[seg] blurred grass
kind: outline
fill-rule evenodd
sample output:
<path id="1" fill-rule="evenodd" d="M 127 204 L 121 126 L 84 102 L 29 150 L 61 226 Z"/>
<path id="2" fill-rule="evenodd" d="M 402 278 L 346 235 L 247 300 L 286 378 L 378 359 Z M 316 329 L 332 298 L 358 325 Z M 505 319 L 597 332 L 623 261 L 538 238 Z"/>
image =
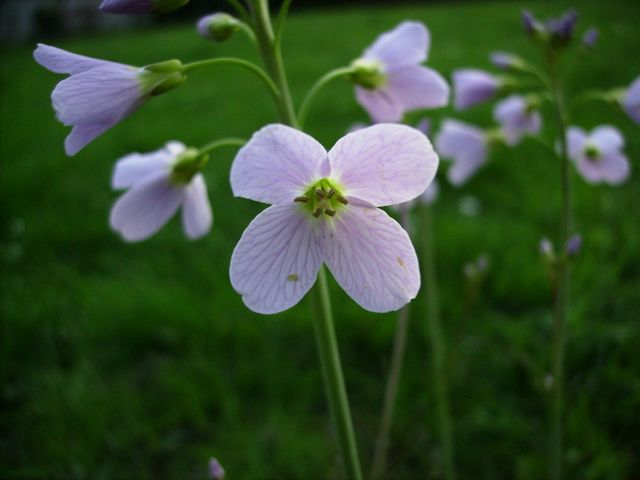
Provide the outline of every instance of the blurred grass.
<path id="1" fill-rule="evenodd" d="M 149 151 L 174 138 L 196 146 L 220 136 L 248 136 L 276 116 L 269 97 L 254 78 L 230 67 L 196 72 L 182 89 L 156 99 L 73 158 L 65 158 L 61 145 L 67 129 L 55 121 L 48 97 L 59 77 L 45 71 L 31 60 L 32 47 L 3 49 L 0 65 L 0 216 L 0 380 L 0 477 L 13 479 L 66 478 L 205 478 L 207 458 L 217 455 L 233 478 L 341 478 L 316 356 L 308 301 L 278 316 L 258 316 L 247 310 L 227 282 L 229 256 L 244 227 L 263 206 L 232 198 L 227 178 L 233 151 L 218 151 L 205 172 L 215 217 L 212 235 L 192 244 L 185 241 L 175 220 L 150 241 L 126 246 L 108 229 L 107 216 L 116 195 L 108 187 L 113 160 L 130 151 Z M 545 477 L 546 433 L 544 380 L 550 327 L 550 291 L 536 250 L 540 236 L 554 237 L 559 200 L 558 166 L 545 150 L 529 140 L 515 150 L 502 152 L 461 191 L 445 186 L 436 207 L 437 254 L 446 332 L 452 341 L 450 371 L 460 479 L 539 479 Z M 601 105 L 586 105 L 575 113 L 579 125 L 589 128 L 601 123 L 620 124 L 634 168 L 631 181 L 618 188 L 588 186 L 575 177 L 576 229 L 584 235 L 584 250 L 574 268 L 567 362 L 568 400 L 567 462 L 570 479 L 631 479 L 640 477 L 640 257 L 638 160 L 640 151 L 637 126 Z M 535 55 L 520 29 L 519 11 L 528 5 L 540 17 L 559 13 L 569 2 L 504 2 L 294 12 L 286 26 L 285 55 L 294 97 L 299 101 L 317 76 L 356 57 L 377 35 L 406 17 L 425 21 L 432 33 L 432 47 L 428 64 L 446 74 L 461 66 L 489 67 L 487 53 L 498 48 Z M 396 315 L 367 315 L 333 284 L 337 326 L 363 463 L 368 467 L 380 411 Z M 413 303 L 408 354 L 390 452 L 389 479 L 440 478 L 439 455 L 435 437 L 422 300 Z M 638 3 L 619 1 L 577 3 L 582 28 L 595 23 L 602 33 L 596 50 L 575 69 L 571 90 L 626 85 L 639 73 Z M 138 65 L 175 57 L 190 61 L 213 55 L 256 56 L 243 37 L 221 46 L 199 40 L 188 25 L 56 42 L 57 46 L 79 53 Z M 310 113 L 308 131 L 329 147 L 353 121 L 365 119 L 346 84 L 338 82 L 326 89 Z M 462 265 L 485 251 L 493 265 L 476 305 L 464 313 Z M 480 212 L 475 218 L 460 214 L 458 204 L 467 194 L 479 199 Z M 487 124 L 491 111 L 489 105 L 464 114 L 463 119 Z M 429 114 L 436 121 L 453 114 L 447 110 Z"/>

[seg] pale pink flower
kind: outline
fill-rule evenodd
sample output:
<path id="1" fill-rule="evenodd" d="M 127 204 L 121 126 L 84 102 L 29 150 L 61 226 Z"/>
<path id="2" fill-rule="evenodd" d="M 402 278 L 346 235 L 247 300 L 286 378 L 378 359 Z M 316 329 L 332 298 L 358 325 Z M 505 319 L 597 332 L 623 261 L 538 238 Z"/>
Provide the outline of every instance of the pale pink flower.
<path id="1" fill-rule="evenodd" d="M 143 240 L 154 234 L 182 207 L 182 216 L 183 230 L 188 238 L 196 239 L 208 233 L 212 223 L 212 214 L 203 175 L 197 172 L 197 152 L 186 148 L 179 142 L 169 142 L 164 148 L 147 154 L 132 153 L 122 158 L 116 163 L 112 179 L 112 188 L 117 189 L 129 189 L 117 201 L 111 210 L 110 221 L 111 227 L 127 241 L 132 242 Z"/>
<path id="2" fill-rule="evenodd" d="M 242 296 L 244 303 L 254 311 L 267 314 L 283 311 L 297 304 L 314 283 L 322 262 L 326 264 L 340 286 L 363 308 L 376 312 L 397 310 L 416 296 L 420 285 L 420 275 L 415 251 L 406 232 L 379 207 L 405 202 L 422 194 L 434 177 L 438 166 L 438 158 L 426 136 L 413 128 L 394 124 L 380 124 L 347 134 L 328 152 L 309 135 L 283 125 L 270 125 L 258 131 L 238 153 L 231 170 L 231 185 L 235 196 L 272 204 L 252 221 L 243 234 L 232 255 L 230 273 L 232 285 Z"/>
<path id="3" fill-rule="evenodd" d="M 534 135 L 540 133 L 542 125 L 542 119 L 537 106 L 529 104 L 524 97 L 517 95 L 512 95 L 496 104 L 493 111 L 494 119 L 500 124 L 506 145 L 515 146 L 522 138 L 526 134 Z"/>
<path id="4" fill-rule="evenodd" d="M 351 76 L 356 85 L 356 99 L 370 115 L 374 122 L 400 122 L 405 112 L 418 109 L 444 107 L 448 102 L 449 88 L 444 78 L 436 71 L 421 65 L 427 58 L 430 42 L 430 34 L 423 23 L 412 21 L 404 21 L 394 29 L 379 36 L 373 44 L 365 50 L 362 57 L 353 62 L 355 73 Z"/>
<path id="5" fill-rule="evenodd" d="M 460 69 L 453 72 L 453 85 L 455 94 L 454 105 L 457 110 L 463 110 L 480 103 L 487 101 L 496 96 L 502 86 L 502 82 L 500 78 L 482 70 L 476 69 Z"/>
<path id="6" fill-rule="evenodd" d="M 603 182 L 615 185 L 622 183 L 627 179 L 630 173 L 629 161 L 622 151 L 624 140 L 620 132 L 614 126 L 604 125 L 596 128 L 589 134 L 577 127 L 570 127 L 567 131 L 567 145 L 569 158 L 574 162 L 578 171 L 585 180 L 590 183 L 598 183 Z"/>
<path id="7" fill-rule="evenodd" d="M 475 126 L 454 119 L 445 119 L 436 139 L 436 150 L 440 155 L 453 159 L 453 164 L 446 173 L 450 183 L 456 186 L 462 185 L 482 166 L 486 163 L 488 148 L 487 135 L 485 131 Z"/>

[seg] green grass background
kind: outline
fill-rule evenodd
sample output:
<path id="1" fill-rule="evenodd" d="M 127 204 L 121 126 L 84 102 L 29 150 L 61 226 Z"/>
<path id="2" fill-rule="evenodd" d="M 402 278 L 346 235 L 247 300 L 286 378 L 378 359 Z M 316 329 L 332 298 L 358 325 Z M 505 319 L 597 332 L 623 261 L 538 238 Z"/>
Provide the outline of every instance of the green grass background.
<path id="1" fill-rule="evenodd" d="M 48 95 L 60 77 L 44 70 L 31 59 L 32 46 L 3 48 L 0 64 L 0 291 L 0 477 L 14 479 L 205 478 L 208 457 L 218 456 L 232 479 L 309 479 L 342 478 L 315 348 L 309 298 L 279 316 L 260 316 L 247 310 L 228 282 L 229 255 L 247 224 L 264 206 L 232 197 L 227 177 L 234 151 L 218 151 L 207 167 L 206 176 L 215 218 L 212 233 L 204 239 L 190 244 L 175 219 L 150 241 L 127 246 L 108 228 L 108 212 L 117 196 L 108 186 L 114 160 L 131 151 L 150 151 L 172 138 L 196 146 L 221 136 L 247 136 L 277 116 L 264 87 L 244 71 L 224 66 L 194 73 L 184 87 L 154 100 L 73 158 L 64 157 L 62 143 L 67 130 L 54 119 Z M 551 292 L 536 248 L 542 236 L 556 237 L 560 193 L 557 161 L 535 142 L 525 141 L 520 147 L 495 153 L 490 164 L 460 191 L 445 185 L 435 207 L 435 232 L 445 334 L 450 342 L 449 376 L 460 479 L 546 479 L 547 431 L 543 380 L 549 361 Z M 640 479 L 640 181 L 639 127 L 604 105 L 586 104 L 575 111 L 574 122 L 588 129 L 605 122 L 620 125 L 632 163 L 632 178 L 620 188 L 587 185 L 574 174 L 575 223 L 585 246 L 573 269 L 567 353 L 567 477 L 574 479 Z M 640 9 L 637 2 L 472 2 L 297 12 L 294 1 L 283 49 L 294 97 L 298 103 L 313 81 L 328 69 L 348 64 L 379 34 L 407 17 L 424 21 L 432 32 L 432 47 L 428 64 L 447 75 L 462 65 L 489 68 L 488 52 L 502 48 L 535 58 L 536 52 L 521 32 L 520 9 L 528 6 L 541 18 L 573 5 L 581 11 L 580 28 L 596 24 L 602 33 L 595 51 L 578 63 L 570 80 L 570 91 L 626 85 L 640 73 Z M 368 472 L 380 412 L 396 315 L 373 315 L 361 310 L 332 282 L 336 324 L 363 465 Z M 423 299 L 413 301 L 407 358 L 391 441 L 389 479 L 441 478 Z M 55 41 L 57 46 L 88 55 L 141 65 L 176 57 L 188 62 L 215 54 L 257 58 L 248 40 L 239 37 L 221 46 L 197 38 L 190 25 Z M 353 121 L 366 120 L 347 82 L 335 82 L 323 92 L 310 113 L 307 130 L 329 148 Z M 490 256 L 492 266 L 476 302 L 466 312 L 463 265 L 484 251 Z M 482 106 L 460 116 L 465 120 L 489 125 L 491 106 Z M 460 214 L 459 205 L 464 196 L 474 196 L 481 206 L 477 217 Z M 436 124 L 452 111 L 429 112 Z"/>

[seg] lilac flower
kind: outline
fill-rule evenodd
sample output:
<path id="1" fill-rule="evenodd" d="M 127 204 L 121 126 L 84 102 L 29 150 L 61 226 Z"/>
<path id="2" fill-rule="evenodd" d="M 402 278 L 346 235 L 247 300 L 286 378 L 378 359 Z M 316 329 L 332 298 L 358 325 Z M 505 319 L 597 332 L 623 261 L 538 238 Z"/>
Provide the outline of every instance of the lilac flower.
<path id="1" fill-rule="evenodd" d="M 522 59 L 516 55 L 508 52 L 496 51 L 490 54 L 490 59 L 494 66 L 503 70 L 508 70 L 519 69 L 523 67 L 524 63 Z"/>
<path id="2" fill-rule="evenodd" d="M 435 71 L 420 65 L 426 60 L 430 42 L 430 36 L 427 29 L 421 22 L 407 21 L 400 24 L 394 29 L 379 36 L 375 42 L 364 52 L 362 58 L 355 60 L 351 66 L 355 69 L 350 78 L 356 83 L 356 96 L 358 101 L 375 122 L 396 122 L 401 120 L 405 112 L 416 109 L 441 107 L 448 104 L 449 88 L 443 77 Z"/>
<path id="3" fill-rule="evenodd" d="M 477 127 L 452 119 L 445 119 L 436 140 L 436 151 L 442 156 L 451 158 L 454 162 L 447 172 L 449 182 L 456 186 L 462 185 L 486 162 L 488 147 L 487 136 L 485 131 Z"/>
<path id="4" fill-rule="evenodd" d="M 528 10 L 524 10 L 522 13 L 523 26 L 526 34 L 531 35 L 537 30 L 539 30 L 540 26 L 534 16 Z"/>
<path id="5" fill-rule="evenodd" d="M 496 95 L 503 85 L 499 78 L 487 72 L 476 69 L 460 69 L 453 72 L 453 83 L 455 95 L 454 105 L 457 110 L 463 110 L 480 103 L 487 101 Z"/>
<path id="6" fill-rule="evenodd" d="M 623 95 L 621 102 L 622 107 L 635 123 L 640 123 L 640 75 L 631 84 Z"/>
<path id="7" fill-rule="evenodd" d="M 546 21 L 545 24 L 547 31 L 551 33 L 553 39 L 560 41 L 565 42 L 571 39 L 578 17 L 576 10 L 570 10 L 564 13 L 560 18 L 552 18 Z"/>
<path id="8" fill-rule="evenodd" d="M 510 146 L 516 145 L 525 134 L 539 134 L 542 124 L 541 116 L 534 101 L 530 103 L 523 96 L 513 95 L 496 104 L 493 114 L 495 119 L 501 126 L 505 141 Z"/>
<path id="9" fill-rule="evenodd" d="M 190 0 L 103 0 L 99 8 L 102 11 L 111 13 L 128 14 L 161 13 L 166 13 L 181 7 L 188 3 Z"/>
<path id="10" fill-rule="evenodd" d="M 199 19 L 196 26 L 197 31 L 204 37 L 219 42 L 227 40 L 231 35 L 241 28 L 238 20 L 229 14 L 220 12 L 207 15 Z"/>
<path id="11" fill-rule="evenodd" d="M 183 229 L 188 238 L 196 239 L 209 232 L 212 221 L 212 214 L 203 175 L 198 172 L 204 159 L 193 149 L 185 149 L 184 145 L 178 142 L 169 142 L 164 148 L 147 154 L 132 153 L 122 158 L 116 163 L 111 185 L 115 189 L 129 189 L 113 206 L 110 217 L 111 227 L 122 235 L 125 240 L 131 242 L 143 240 L 157 232 L 174 214 L 182 206 Z"/>
<path id="12" fill-rule="evenodd" d="M 252 221 L 243 234 L 232 255 L 230 273 L 232 285 L 242 295 L 244 303 L 254 311 L 267 314 L 280 312 L 295 305 L 313 285 L 322 263 L 326 263 L 339 285 L 362 307 L 372 312 L 385 312 L 398 309 L 416 296 L 421 281 L 415 251 L 406 232 L 379 207 L 407 201 L 423 193 L 437 172 L 438 158 L 426 136 L 414 129 L 403 125 L 381 124 L 353 132 L 339 140 L 329 153 L 311 137 L 297 130 L 281 125 L 270 125 L 258 131 L 238 153 L 231 170 L 231 185 L 235 196 L 272 204 Z"/>
<path id="13" fill-rule="evenodd" d="M 209 478 L 212 480 L 223 480 L 225 477 L 225 473 L 226 473 L 224 469 L 218 460 L 214 457 L 212 457 L 209 462 Z"/>
<path id="14" fill-rule="evenodd" d="M 590 48 L 594 47 L 597 42 L 599 33 L 595 27 L 590 27 L 584 34 L 582 38 L 582 42 L 585 47 Z"/>
<path id="15" fill-rule="evenodd" d="M 628 160 L 621 150 L 624 144 L 624 139 L 617 129 L 608 125 L 598 127 L 588 134 L 578 127 L 570 127 L 567 132 L 568 155 L 574 162 L 578 171 L 587 182 L 592 183 L 605 182 L 614 185 L 620 184 L 628 178 L 630 171 L 630 166 Z"/>
<path id="16" fill-rule="evenodd" d="M 436 179 L 434 179 L 426 190 L 420 196 L 406 202 L 401 203 L 396 205 L 391 205 L 392 209 L 397 212 L 401 212 L 410 210 L 414 207 L 419 204 L 426 205 L 431 205 L 437 198 L 439 194 L 439 186 Z"/>
<path id="17" fill-rule="evenodd" d="M 65 140 L 65 148 L 68 155 L 74 155 L 94 139 L 138 109 L 150 97 L 164 92 L 181 84 L 185 78 L 180 71 L 182 67 L 179 61 L 175 60 L 140 68 L 74 54 L 48 45 L 39 44 L 34 53 L 35 60 L 46 68 L 56 73 L 67 73 L 70 77 L 58 83 L 52 93 L 52 102 L 58 118 L 63 124 L 74 127 Z"/>

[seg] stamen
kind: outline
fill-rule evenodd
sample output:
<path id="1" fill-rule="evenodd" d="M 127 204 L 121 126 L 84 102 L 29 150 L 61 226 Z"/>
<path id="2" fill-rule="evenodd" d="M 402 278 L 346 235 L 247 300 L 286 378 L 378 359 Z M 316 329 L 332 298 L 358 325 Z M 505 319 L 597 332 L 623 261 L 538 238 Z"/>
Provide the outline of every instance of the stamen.
<path id="1" fill-rule="evenodd" d="M 321 199 L 323 199 L 325 198 L 325 194 L 324 191 L 318 188 L 315 191 L 316 195 Z"/>
<path id="2" fill-rule="evenodd" d="M 327 196 L 328 199 L 331 199 L 336 192 L 334 188 L 331 188 L 328 193 Z"/>
<path id="3" fill-rule="evenodd" d="M 319 207 L 314 211 L 313 216 L 317 218 L 322 214 L 322 208 Z"/>
<path id="4" fill-rule="evenodd" d="M 332 217 L 337 213 L 333 210 L 329 209 L 325 209 L 324 212 L 327 215 L 331 217 Z"/>
<path id="5" fill-rule="evenodd" d="M 296 197 L 293 202 L 306 203 L 309 201 L 308 197 L 304 196 L 299 196 L 301 197 Z"/>
<path id="6" fill-rule="evenodd" d="M 349 203 L 347 199 L 346 199 L 341 195 L 337 195 L 337 200 L 341 203 L 345 205 L 347 205 Z"/>

